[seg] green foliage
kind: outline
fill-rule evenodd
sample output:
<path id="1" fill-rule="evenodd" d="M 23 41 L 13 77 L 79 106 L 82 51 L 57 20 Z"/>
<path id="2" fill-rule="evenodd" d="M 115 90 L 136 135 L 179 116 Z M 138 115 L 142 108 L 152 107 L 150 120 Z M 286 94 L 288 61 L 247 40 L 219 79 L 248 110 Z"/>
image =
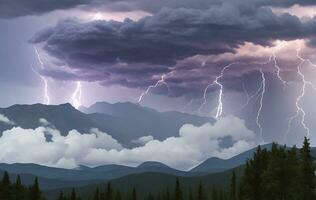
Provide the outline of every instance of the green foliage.
<path id="1" fill-rule="evenodd" d="M 174 193 L 174 200 L 183 200 L 182 192 L 179 179 L 178 177 L 176 180 L 176 185 Z"/>
<path id="2" fill-rule="evenodd" d="M 11 183 L 11 181 L 8 173 L 6 171 L 3 176 L 2 180 L 0 184 L 0 200 L 42 200 L 43 198 L 41 195 L 41 190 L 40 192 L 38 180 L 37 178 L 34 180 L 34 184 L 29 188 L 26 187 L 22 185 L 22 182 L 20 176 L 18 175 L 16 180 L 15 183 Z"/>
<path id="3" fill-rule="evenodd" d="M 237 200 L 236 185 L 236 175 L 234 170 L 232 173 L 232 176 L 230 186 L 230 200 Z"/>
<path id="4" fill-rule="evenodd" d="M 305 138 L 303 148 L 299 151 L 294 147 L 291 149 L 286 148 L 286 146 L 280 148 L 278 144 L 273 144 L 271 151 L 261 150 L 260 145 L 258 148 L 253 158 L 247 161 L 245 170 L 240 187 L 240 191 L 239 200 L 315 200 L 316 196 L 315 192 L 316 188 L 315 179 L 315 169 L 314 161 L 311 155 L 309 143 L 309 139 Z"/>

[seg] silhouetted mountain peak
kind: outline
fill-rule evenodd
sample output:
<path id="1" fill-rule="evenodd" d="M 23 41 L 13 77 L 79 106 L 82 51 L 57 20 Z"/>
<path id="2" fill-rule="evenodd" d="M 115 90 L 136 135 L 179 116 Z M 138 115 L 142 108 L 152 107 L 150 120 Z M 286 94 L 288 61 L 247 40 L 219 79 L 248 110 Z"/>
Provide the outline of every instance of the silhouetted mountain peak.
<path id="1" fill-rule="evenodd" d="M 146 162 L 145 162 L 139 165 L 137 168 L 149 168 L 153 167 L 158 168 L 170 168 L 170 167 L 162 163 L 154 161 L 148 161 Z"/>

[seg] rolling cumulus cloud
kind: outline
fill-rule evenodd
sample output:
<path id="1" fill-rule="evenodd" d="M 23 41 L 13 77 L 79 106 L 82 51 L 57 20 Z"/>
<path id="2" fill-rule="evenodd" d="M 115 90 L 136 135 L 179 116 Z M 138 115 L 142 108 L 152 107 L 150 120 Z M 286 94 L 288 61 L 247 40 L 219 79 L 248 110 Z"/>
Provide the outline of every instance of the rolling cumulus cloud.
<path id="1" fill-rule="evenodd" d="M 228 158 L 255 146 L 256 144 L 255 134 L 246 128 L 242 120 L 232 116 L 228 116 L 219 120 L 213 125 L 208 123 L 198 127 L 188 124 L 184 125 L 179 131 L 179 136 L 175 137 L 171 137 L 161 141 L 151 138 L 145 142 L 142 146 L 129 149 L 125 148 L 117 141 L 107 134 L 92 128 L 89 134 L 82 134 L 75 130 L 70 131 L 67 136 L 62 136 L 59 131 L 53 128 L 43 126 L 35 129 L 25 129 L 17 127 L 4 131 L 2 137 L 0 137 L 0 148 L 4 150 L 0 152 L 0 162 L 13 163 L 35 163 L 50 166 L 70 168 L 74 168 L 80 164 L 91 166 L 110 164 L 121 164 L 134 166 L 149 160 L 162 162 L 176 168 L 186 170 L 198 164 L 202 161 L 210 157 L 215 156 L 223 158 Z M 231 141 L 229 145 L 222 145 L 226 137 Z M 41 121 L 47 124 L 47 121 L 41 119 Z"/>

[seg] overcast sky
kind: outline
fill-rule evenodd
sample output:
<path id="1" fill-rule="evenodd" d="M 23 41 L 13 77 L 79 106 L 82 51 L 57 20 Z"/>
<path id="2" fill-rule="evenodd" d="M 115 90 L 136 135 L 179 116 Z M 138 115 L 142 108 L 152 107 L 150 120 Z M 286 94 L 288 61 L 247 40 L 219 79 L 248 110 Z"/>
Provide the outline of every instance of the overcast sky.
<path id="1" fill-rule="evenodd" d="M 211 0 L 153 0 L 149 3 L 144 0 L 115 1 L 107 0 L 29 0 L 5 0 L 0 2 L 0 106 L 4 107 L 19 103 L 24 104 L 40 103 L 55 104 L 69 102 L 77 107 L 81 105 L 88 106 L 98 101 L 118 102 L 129 101 L 156 108 L 161 111 L 174 110 L 203 115 L 217 117 L 232 115 L 245 120 L 246 126 L 265 141 L 275 140 L 292 144 L 305 135 L 309 134 L 313 141 L 316 126 L 313 122 L 316 118 L 316 108 L 313 100 L 316 96 L 316 71 L 314 63 L 316 63 L 316 2 L 312 0 Z"/>

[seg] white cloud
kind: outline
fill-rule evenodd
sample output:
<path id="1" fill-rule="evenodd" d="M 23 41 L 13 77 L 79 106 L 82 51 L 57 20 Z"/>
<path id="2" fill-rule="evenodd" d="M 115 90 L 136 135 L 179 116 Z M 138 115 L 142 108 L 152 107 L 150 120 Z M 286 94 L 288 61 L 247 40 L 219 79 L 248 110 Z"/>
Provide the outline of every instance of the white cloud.
<path id="1" fill-rule="evenodd" d="M 0 114 L 0 123 L 3 122 L 1 123 L 5 123 L 9 125 L 14 125 L 15 123 L 2 114 Z"/>
<path id="2" fill-rule="evenodd" d="M 156 140 L 149 136 L 144 137 L 139 139 L 146 142 L 143 146 L 130 149 L 123 148 L 121 144 L 109 135 L 96 129 L 92 129 L 89 134 L 81 134 L 75 130 L 70 131 L 67 136 L 62 136 L 59 131 L 49 127 L 41 127 L 34 129 L 13 128 L 3 132 L 3 136 L 0 139 L 0 162 L 12 163 L 17 162 L 30 162 L 45 165 L 69 168 L 73 168 L 80 164 L 91 166 L 110 164 L 137 165 L 145 161 L 159 161 L 179 169 L 188 169 L 196 165 L 209 157 L 216 156 L 223 158 L 227 158 L 242 152 L 256 145 L 255 137 L 254 133 L 247 129 L 242 120 L 232 116 L 228 116 L 218 120 L 214 125 L 208 124 L 198 127 L 188 124 L 183 126 L 179 131 L 179 136 L 168 138 L 162 141 Z M 226 137 L 231 137 L 232 144 L 228 147 L 221 147 L 220 143 Z M 48 133 L 52 136 L 48 142 L 45 137 Z"/>
<path id="3" fill-rule="evenodd" d="M 130 141 L 135 144 L 142 145 L 144 145 L 153 140 L 154 140 L 154 137 L 151 135 L 147 135 L 149 136 L 143 136 L 135 140 Z"/>
<path id="4" fill-rule="evenodd" d="M 43 126 L 51 126 L 51 123 L 44 118 L 40 118 L 39 121 L 39 123 Z"/>

